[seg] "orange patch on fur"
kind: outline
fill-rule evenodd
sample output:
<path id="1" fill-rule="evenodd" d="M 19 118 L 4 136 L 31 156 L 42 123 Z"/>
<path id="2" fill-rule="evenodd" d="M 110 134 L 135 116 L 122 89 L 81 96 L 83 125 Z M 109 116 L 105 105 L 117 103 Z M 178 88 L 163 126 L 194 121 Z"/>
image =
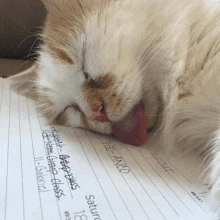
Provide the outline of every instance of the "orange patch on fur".
<path id="1" fill-rule="evenodd" d="M 85 82 L 83 86 L 83 90 L 84 96 L 86 100 L 89 104 L 92 110 L 94 111 L 98 108 L 104 104 L 105 111 L 106 110 L 108 110 L 114 113 L 115 112 L 120 108 L 123 102 L 123 98 L 120 96 L 114 91 L 113 90 L 113 86 L 116 80 L 113 76 L 109 74 L 105 74 L 105 75 L 98 77 L 97 79 Z"/>
<path id="2" fill-rule="evenodd" d="M 115 96 L 115 92 L 111 92 L 109 93 L 104 97 L 104 101 L 106 104 L 106 108 L 112 112 L 113 113 L 114 113 L 121 107 L 123 102 L 123 98 L 120 96 L 116 94 Z"/>
<path id="3" fill-rule="evenodd" d="M 51 43 L 50 51 L 51 49 L 51 55 L 55 58 L 59 59 L 61 61 L 65 63 L 63 64 L 72 64 L 70 65 L 74 64 L 74 62 L 72 58 L 64 51 L 58 48 L 56 48 L 56 44 L 54 47 Z"/>
<path id="4" fill-rule="evenodd" d="M 189 92 L 185 92 L 187 93 L 178 94 L 178 100 L 180 100 L 184 98 L 188 97 L 192 95 L 193 94 Z"/>
<path id="5" fill-rule="evenodd" d="M 48 13 L 47 19 L 45 23 L 45 27 L 42 34 L 43 40 L 48 48 L 51 55 L 55 58 L 61 61 L 66 64 L 73 64 L 76 50 L 73 42 L 77 41 L 77 34 L 84 31 L 84 27 L 85 13 L 79 1 L 64 1 L 60 0 L 58 1 L 54 0 L 53 3 L 47 5 Z"/>
<path id="6" fill-rule="evenodd" d="M 94 10 L 99 13 L 108 5 L 111 0 L 103 0 L 99 1 L 89 0 L 85 1 L 75 0 L 53 0 L 49 1 L 45 1 L 45 5 L 48 11 L 48 15 L 45 24 L 42 35 L 43 40 L 46 45 L 54 58 L 58 59 L 66 64 L 73 64 L 76 54 L 75 55 L 76 50 L 74 41 L 77 40 L 78 34 L 83 33 L 84 31 L 85 20 L 91 15 Z"/>

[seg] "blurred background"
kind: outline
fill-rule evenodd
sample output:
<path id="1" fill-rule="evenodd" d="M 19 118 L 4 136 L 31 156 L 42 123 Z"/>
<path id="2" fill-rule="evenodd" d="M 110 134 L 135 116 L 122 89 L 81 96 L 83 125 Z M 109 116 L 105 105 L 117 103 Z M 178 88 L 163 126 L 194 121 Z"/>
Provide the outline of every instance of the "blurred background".
<path id="1" fill-rule="evenodd" d="M 44 21 L 46 12 L 43 3 L 39 0 L 1 0 L 0 3 L 0 58 L 13 58 L 26 59 L 29 53 L 35 50 L 33 49 L 37 46 L 38 42 L 36 42 L 37 37 L 36 34 L 40 31 Z"/>
<path id="2" fill-rule="evenodd" d="M 34 60 L 35 56 L 34 53 L 36 50 L 36 48 L 40 42 L 37 38 L 37 34 L 41 31 L 46 15 L 46 11 L 43 4 L 40 0 L 0 0 L 0 76 L 5 76 L 13 74 L 21 71 L 31 64 L 26 60 Z"/>

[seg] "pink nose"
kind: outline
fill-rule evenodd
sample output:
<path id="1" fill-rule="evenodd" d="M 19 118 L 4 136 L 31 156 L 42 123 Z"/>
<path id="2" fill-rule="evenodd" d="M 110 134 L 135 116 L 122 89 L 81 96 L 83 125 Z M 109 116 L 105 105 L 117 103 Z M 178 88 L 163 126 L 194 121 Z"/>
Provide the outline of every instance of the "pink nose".
<path id="1" fill-rule="evenodd" d="M 96 120 L 97 117 L 101 116 L 101 113 L 99 112 L 93 112 L 91 116 L 88 118 L 91 120 Z"/>
<path id="2" fill-rule="evenodd" d="M 89 118 L 91 120 L 95 120 L 103 122 L 106 122 L 110 120 L 108 119 L 105 111 L 104 110 L 103 106 L 101 106 L 95 110 Z"/>

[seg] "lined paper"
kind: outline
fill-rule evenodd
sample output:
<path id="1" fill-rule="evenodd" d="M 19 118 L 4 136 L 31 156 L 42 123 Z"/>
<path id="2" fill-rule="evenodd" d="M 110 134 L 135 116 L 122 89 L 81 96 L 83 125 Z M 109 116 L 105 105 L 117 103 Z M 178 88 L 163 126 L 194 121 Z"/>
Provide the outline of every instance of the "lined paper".
<path id="1" fill-rule="evenodd" d="M 219 219 L 218 215 L 211 209 L 206 197 L 208 192 L 207 186 L 200 186 L 194 183 L 174 164 L 164 160 L 159 153 L 145 146 L 141 147 L 136 147 L 122 143 L 114 137 L 99 134 L 85 130 L 53 125 L 49 125 L 47 121 L 36 106 L 35 101 L 19 95 L 11 91 L 9 81 L 0 77 L 0 198 L 0 219 L 11 220 L 102 220 L 188 220 L 212 220 Z"/>

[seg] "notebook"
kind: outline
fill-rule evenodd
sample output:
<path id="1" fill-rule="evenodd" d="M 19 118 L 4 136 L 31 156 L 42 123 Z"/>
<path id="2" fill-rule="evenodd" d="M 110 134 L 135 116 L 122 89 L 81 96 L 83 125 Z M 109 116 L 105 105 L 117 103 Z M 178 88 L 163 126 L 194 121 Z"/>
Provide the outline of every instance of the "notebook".
<path id="1" fill-rule="evenodd" d="M 34 100 L 18 95 L 11 90 L 9 80 L 0 78 L 0 213 L 0 219 L 9 220 L 140 220 L 204 220 L 219 219 L 217 213 L 212 209 L 206 195 L 211 187 L 206 184 L 200 184 L 193 178 L 192 167 L 196 166 L 187 162 L 188 168 L 184 167 L 181 163 L 166 159 L 157 151 L 158 139 L 153 137 L 144 145 L 140 147 L 125 144 L 113 136 L 102 135 L 87 130 L 54 125 L 50 125 L 41 113 Z"/>

